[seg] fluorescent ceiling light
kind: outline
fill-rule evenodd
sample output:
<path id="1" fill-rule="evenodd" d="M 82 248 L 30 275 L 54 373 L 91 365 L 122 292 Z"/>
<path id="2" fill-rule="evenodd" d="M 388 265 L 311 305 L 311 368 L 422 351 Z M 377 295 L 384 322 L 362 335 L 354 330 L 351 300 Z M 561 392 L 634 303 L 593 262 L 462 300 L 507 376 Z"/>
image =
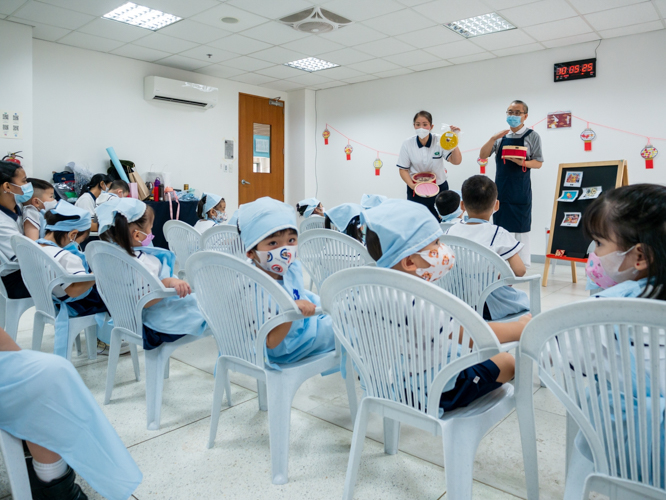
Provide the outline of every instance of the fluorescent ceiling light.
<path id="1" fill-rule="evenodd" d="M 319 59 L 312 57 L 307 58 L 286 63 L 284 64 L 291 67 L 309 72 L 314 72 L 331 68 L 340 66 L 339 65 Z"/>
<path id="2" fill-rule="evenodd" d="M 174 23 L 182 19 L 182 18 L 130 2 L 127 3 L 104 15 L 103 18 L 117 21 L 155 31 L 159 29 Z"/>
<path id="3" fill-rule="evenodd" d="M 517 28 L 496 13 L 491 13 L 484 15 L 453 22 L 443 25 L 466 38 L 515 29 Z"/>

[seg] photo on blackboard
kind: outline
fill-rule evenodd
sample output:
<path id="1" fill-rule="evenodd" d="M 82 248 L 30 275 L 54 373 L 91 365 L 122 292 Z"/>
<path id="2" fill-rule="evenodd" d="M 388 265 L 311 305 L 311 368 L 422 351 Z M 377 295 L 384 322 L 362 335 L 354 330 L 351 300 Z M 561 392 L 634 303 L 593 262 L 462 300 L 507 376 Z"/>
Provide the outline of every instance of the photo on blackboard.
<path id="1" fill-rule="evenodd" d="M 563 185 L 566 187 L 580 187 L 582 182 L 583 175 L 583 171 L 570 171 L 566 173 L 565 179 Z"/>
<path id="2" fill-rule="evenodd" d="M 571 202 L 575 201 L 579 194 L 577 190 L 564 190 L 562 194 L 558 200 L 558 201 Z"/>
<path id="3" fill-rule="evenodd" d="M 565 212 L 563 222 L 562 220 L 561 226 L 570 227 L 576 227 L 579 225 L 581 217 L 581 212 Z"/>
<path id="4" fill-rule="evenodd" d="M 580 198 L 581 200 L 594 199 L 598 197 L 601 194 L 602 190 L 602 186 L 595 186 L 593 187 L 588 187 L 582 188 L 582 193 Z"/>

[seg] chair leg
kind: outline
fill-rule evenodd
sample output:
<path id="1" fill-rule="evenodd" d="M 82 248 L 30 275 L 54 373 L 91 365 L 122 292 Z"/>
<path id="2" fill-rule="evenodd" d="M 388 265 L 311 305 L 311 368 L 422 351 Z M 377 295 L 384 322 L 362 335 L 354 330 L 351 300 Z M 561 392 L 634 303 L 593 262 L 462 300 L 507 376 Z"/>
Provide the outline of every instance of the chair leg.
<path id="1" fill-rule="evenodd" d="M 33 327 L 32 350 L 37 351 L 41 351 L 42 342 L 45 324 L 44 317 L 40 314 L 35 314 L 34 318 Z"/>
<path id="2" fill-rule="evenodd" d="M 80 337 L 80 333 L 77 333 L 75 339 L 75 343 L 77 351 L 77 356 L 81 356 L 82 354 L 81 341 Z M 71 359 L 71 355 L 70 353 L 70 358 L 68 358 L 68 360 Z"/>
<path id="3" fill-rule="evenodd" d="M 273 484 L 286 484 L 288 480 L 288 470 L 290 427 L 291 408 L 295 391 L 291 386 L 287 377 L 279 375 L 269 375 L 266 382 L 267 388 L 269 431 Z"/>
<path id="4" fill-rule="evenodd" d="M 109 404 L 111 397 L 120 353 L 121 341 L 120 334 L 113 332 L 112 331 L 109 350 L 106 386 L 104 404 Z"/>
<path id="5" fill-rule="evenodd" d="M 155 349 L 144 351 L 146 367 L 146 390 L 147 412 L 147 426 L 148 430 L 159 430 L 160 426 L 161 408 L 164 378 L 165 368 L 165 362 L 168 361 L 168 356 L 164 356 L 164 348 L 161 346 Z"/>
<path id="6" fill-rule="evenodd" d="M 582 454 L 574 443 L 568 468 L 565 485 L 564 500 L 577 500 L 581 498 L 583 494 L 585 481 L 588 475 L 594 472 L 594 464 L 591 462 Z"/>
<path id="7" fill-rule="evenodd" d="M 224 393 L 228 383 L 228 372 L 223 358 L 219 357 L 216 363 L 214 389 L 210 428 L 208 444 L 207 446 L 209 449 L 213 447 L 217 431 Z M 227 392 L 227 396 L 230 406 L 230 396 Z"/>
<path id="8" fill-rule="evenodd" d="M 347 355 L 346 366 L 346 377 L 345 382 L 350 410 L 351 418 L 352 422 L 355 422 L 356 416 L 358 409 L 358 403 L 357 399 L 355 382 L 356 378 L 356 374 L 353 368 L 353 364 L 351 358 L 351 356 Z"/>
<path id="9" fill-rule="evenodd" d="M 345 480 L 343 496 L 343 500 L 353 500 L 353 494 L 358 472 L 365 438 L 367 429 L 369 415 L 368 404 L 368 400 L 362 399 L 361 403 L 356 417 L 353 434 L 347 470 Z"/>
<path id="10" fill-rule="evenodd" d="M 88 358 L 89 360 L 93 360 L 97 358 L 97 325 L 86 328 L 86 343 Z"/>
<path id="11" fill-rule="evenodd" d="M 13 500 L 31 500 L 32 497 L 28 473 L 25 461 L 22 443 L 19 439 L 9 434 L 4 431 L 0 430 L 0 450 L 4 459 Z"/>
<path id="12" fill-rule="evenodd" d="M 398 453 L 400 430 L 400 422 L 386 417 L 383 418 L 384 432 L 385 454 L 394 455 Z"/>
<path id="13" fill-rule="evenodd" d="M 170 358 L 171 357 L 167 358 L 165 365 L 164 374 L 164 379 L 168 379 L 169 378 L 170 362 Z"/>
<path id="14" fill-rule="evenodd" d="M 446 479 L 446 489 L 448 498 L 459 500 L 472 500 L 472 494 L 474 459 L 477 449 L 484 432 L 472 423 L 454 422 L 458 425 L 448 425 L 444 427 L 442 434 L 444 449 L 444 456 Z"/>
<path id="15" fill-rule="evenodd" d="M 266 383 L 260 380 L 257 380 L 258 403 L 260 411 L 268 411 L 267 398 L 267 394 Z"/>
<path id="16" fill-rule="evenodd" d="M 135 376 L 136 382 L 140 381 L 140 370 L 138 354 L 136 344 L 130 343 L 129 347 L 130 351 L 130 355 L 132 360 Z"/>
<path id="17" fill-rule="evenodd" d="M 5 310 L 4 319 L 0 318 L 0 326 L 3 325 L 5 330 L 14 341 L 16 341 L 21 313 L 21 311 L 17 308 L 10 307 L 8 302 Z"/>

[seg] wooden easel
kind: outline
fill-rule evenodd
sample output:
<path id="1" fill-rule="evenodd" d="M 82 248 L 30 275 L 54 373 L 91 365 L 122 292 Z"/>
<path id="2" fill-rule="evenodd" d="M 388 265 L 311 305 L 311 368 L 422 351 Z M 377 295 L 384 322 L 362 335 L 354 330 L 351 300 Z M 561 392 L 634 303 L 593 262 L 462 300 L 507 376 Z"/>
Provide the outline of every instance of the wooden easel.
<path id="1" fill-rule="evenodd" d="M 553 243 L 556 233 L 559 228 L 557 217 L 558 207 L 558 200 L 561 194 L 563 183 L 564 170 L 580 169 L 584 172 L 583 179 L 585 179 L 585 169 L 592 169 L 596 167 L 602 167 L 617 166 L 617 170 L 614 187 L 619 187 L 628 185 L 628 172 L 626 160 L 619 160 L 615 161 L 593 162 L 562 164 L 559 165 L 555 195 L 548 246 L 546 250 L 546 255 L 542 283 L 543 288 L 547 286 L 548 278 L 548 273 L 551 259 L 571 262 L 572 282 L 577 284 L 577 279 L 576 262 L 586 263 L 588 259 L 566 256 L 566 247 L 564 256 L 555 255 L 555 249 L 553 249 Z"/>

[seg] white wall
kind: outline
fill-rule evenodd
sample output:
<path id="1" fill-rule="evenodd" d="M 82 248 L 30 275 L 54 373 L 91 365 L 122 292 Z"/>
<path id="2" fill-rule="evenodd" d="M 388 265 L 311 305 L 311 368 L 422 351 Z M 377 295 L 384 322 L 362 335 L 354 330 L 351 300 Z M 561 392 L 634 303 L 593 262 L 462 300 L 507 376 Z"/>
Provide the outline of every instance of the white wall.
<path id="1" fill-rule="evenodd" d="M 21 125 L 23 129 L 22 139 L 8 139 L 0 136 L 0 159 L 9 152 L 22 151 L 23 158 L 22 163 L 26 168 L 28 175 L 32 175 L 32 138 L 33 132 L 32 93 L 33 87 L 32 64 L 32 27 L 0 20 L 0 71 L 0 110 L 12 111 L 21 113 Z"/>
<path id="2" fill-rule="evenodd" d="M 437 131 L 443 122 L 460 126 L 464 132 L 460 137 L 462 150 L 480 147 L 497 131 L 507 128 L 504 111 L 512 99 L 527 101 L 530 111 L 527 124 L 538 122 L 550 111 L 571 110 L 575 115 L 600 123 L 642 134 L 666 138 L 666 92 L 666 65 L 660 64 L 666 45 L 666 30 L 641 35 L 604 40 L 598 50 L 598 78 L 558 83 L 553 83 L 553 63 L 593 57 L 596 42 L 513 56 L 318 91 L 316 95 L 318 122 L 316 137 L 319 197 L 327 208 L 348 201 L 358 202 L 363 193 L 378 193 L 405 199 L 405 188 L 395 165 L 396 157 L 382 155 L 384 166 L 379 177 L 375 177 L 372 163 L 376 154 L 354 143 L 351 161 L 346 161 L 343 150 L 347 141 L 333 131 L 327 147 L 320 135 L 327 122 L 352 138 L 381 150 L 398 153 L 403 140 L 413 134 L 412 117 L 420 108 L 432 112 Z M 645 139 L 594 126 L 597 135 L 592 152 L 584 152 L 579 135 L 587 124 L 574 120 L 572 129 L 546 130 L 544 121 L 534 129 L 542 136 L 545 161 L 542 169 L 532 172 L 533 198 L 532 253 L 543 254 L 545 249 L 544 227 L 550 224 L 557 171 L 559 163 L 623 159 L 628 159 L 630 182 L 666 183 L 666 142 L 654 141 L 655 146 L 662 150 L 662 156 L 655 159 L 655 170 L 646 170 L 639 153 L 645 144 Z M 449 167 L 449 184 L 458 189 L 466 178 L 479 172 L 477 150 L 463 155 L 463 164 Z M 493 156 L 486 172 L 494 179 L 495 173 Z M 307 183 L 308 196 L 315 195 L 315 183 Z"/>
<path id="3" fill-rule="evenodd" d="M 229 213 L 238 206 L 238 186 L 237 141 L 238 137 L 238 92 L 270 97 L 277 95 L 276 91 L 140 61 L 38 40 L 34 40 L 34 167 L 35 175 L 46 179 L 72 161 L 82 164 L 94 172 L 107 171 L 109 159 L 105 149 L 112 145 L 120 158 L 134 161 L 140 174 L 153 170 L 171 172 L 174 187 L 181 188 L 185 182 L 198 191 L 209 190 L 226 198 Z M 219 101 L 217 106 L 206 111 L 168 103 L 146 102 L 143 97 L 143 77 L 153 75 L 219 87 Z M 224 160 L 224 139 L 232 139 L 237 143 L 233 173 L 223 173 L 220 165 Z M 286 130 L 285 146 L 289 136 Z"/>

